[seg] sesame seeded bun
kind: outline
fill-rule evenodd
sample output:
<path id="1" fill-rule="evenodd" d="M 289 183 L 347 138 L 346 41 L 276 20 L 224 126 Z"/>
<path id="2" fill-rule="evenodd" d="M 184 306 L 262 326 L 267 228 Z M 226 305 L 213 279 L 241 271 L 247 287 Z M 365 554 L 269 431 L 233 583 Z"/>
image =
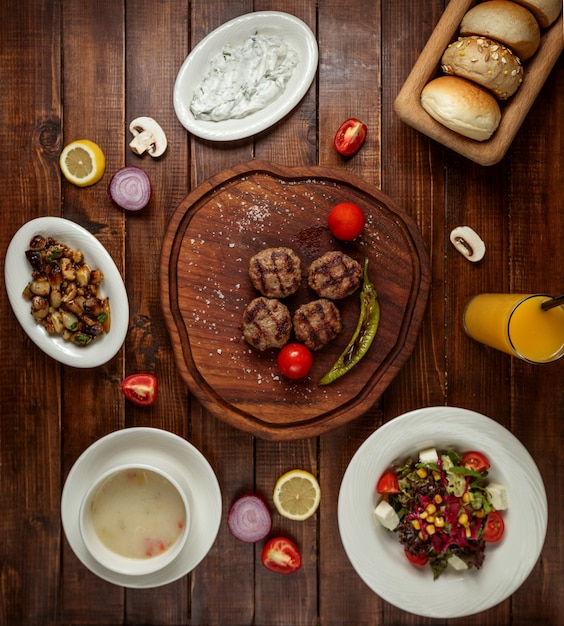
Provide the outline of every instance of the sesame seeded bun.
<path id="1" fill-rule="evenodd" d="M 498 127 L 501 119 L 501 112 L 497 101 L 489 92 L 472 82 L 465 79 L 453 76 L 441 76 L 429 82 L 423 89 L 421 95 L 421 103 L 423 108 L 436 120 L 448 128 L 464 136 L 477 141 L 484 141 L 490 138 Z"/>
<path id="2" fill-rule="evenodd" d="M 460 32 L 461 36 L 476 35 L 490 38 L 507 46 L 523 61 L 528 59 L 534 55 L 540 43 L 540 30 L 539 25 L 533 14 L 526 8 L 509 0 L 488 0 L 476 5 L 465 14 L 460 25 Z"/>
<path id="3" fill-rule="evenodd" d="M 444 73 L 469 79 L 491 91 L 498 100 L 504 100 L 512 96 L 518 90 L 523 78 L 523 68 L 519 58 L 508 48 L 502 44 L 484 37 L 474 35 L 460 38 L 448 46 L 441 59 L 441 66 Z"/>
<path id="4" fill-rule="evenodd" d="M 513 0 L 528 9 L 536 18 L 541 28 L 546 28 L 556 21 L 562 9 L 562 0 Z"/>

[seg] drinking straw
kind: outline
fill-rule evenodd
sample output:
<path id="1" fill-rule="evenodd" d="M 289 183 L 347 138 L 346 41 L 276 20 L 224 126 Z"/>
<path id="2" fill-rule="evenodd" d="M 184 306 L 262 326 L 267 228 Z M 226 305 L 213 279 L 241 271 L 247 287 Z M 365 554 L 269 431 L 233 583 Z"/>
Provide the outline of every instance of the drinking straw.
<path id="1" fill-rule="evenodd" d="M 564 305 L 564 294 L 559 296 L 558 296 L 549 300 L 545 301 L 541 304 L 541 308 L 545 311 L 546 311 L 557 306 L 559 306 Z"/>

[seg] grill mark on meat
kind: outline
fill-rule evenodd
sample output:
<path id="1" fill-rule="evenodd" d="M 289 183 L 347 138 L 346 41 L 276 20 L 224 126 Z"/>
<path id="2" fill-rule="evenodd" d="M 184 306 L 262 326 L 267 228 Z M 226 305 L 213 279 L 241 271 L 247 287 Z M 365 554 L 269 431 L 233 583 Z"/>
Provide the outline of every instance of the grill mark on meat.
<path id="1" fill-rule="evenodd" d="M 359 263 L 350 257 L 338 251 L 333 251 L 325 254 L 314 261 L 309 268 L 308 277 L 308 285 L 322 297 L 333 299 L 341 299 L 353 293 L 360 285 L 362 277 L 362 268 Z"/>
<path id="2" fill-rule="evenodd" d="M 271 348 L 281 347 L 286 344 L 289 339 L 292 328 L 290 313 L 285 305 L 277 300 L 259 297 L 249 303 L 243 314 L 243 333 L 247 342 L 261 351 Z"/>
<path id="3" fill-rule="evenodd" d="M 284 297 L 292 294 L 298 289 L 301 282 L 301 263 L 299 257 L 289 248 L 279 247 L 281 248 L 271 248 L 263 250 L 252 257 L 249 264 L 249 275 L 254 287 L 264 295 L 271 298 Z"/>
<path id="4" fill-rule="evenodd" d="M 293 321 L 295 334 L 297 340 L 305 344 L 309 349 L 314 351 L 319 350 L 335 337 L 342 329 L 340 314 L 336 306 L 330 300 L 322 299 L 307 303 L 298 308 L 294 314 Z"/>

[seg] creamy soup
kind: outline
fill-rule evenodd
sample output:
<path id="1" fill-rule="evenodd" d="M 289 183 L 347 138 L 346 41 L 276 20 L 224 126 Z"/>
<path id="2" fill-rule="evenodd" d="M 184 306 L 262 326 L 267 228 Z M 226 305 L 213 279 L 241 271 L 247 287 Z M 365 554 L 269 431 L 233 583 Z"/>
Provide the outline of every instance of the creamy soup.
<path id="1" fill-rule="evenodd" d="M 175 487 L 164 477 L 153 471 L 135 468 L 117 472 L 104 481 L 94 496 L 91 507 L 92 523 L 99 538 L 111 551 L 126 557 L 144 559 L 162 554 L 178 540 L 186 524 L 186 512 L 183 501 Z"/>

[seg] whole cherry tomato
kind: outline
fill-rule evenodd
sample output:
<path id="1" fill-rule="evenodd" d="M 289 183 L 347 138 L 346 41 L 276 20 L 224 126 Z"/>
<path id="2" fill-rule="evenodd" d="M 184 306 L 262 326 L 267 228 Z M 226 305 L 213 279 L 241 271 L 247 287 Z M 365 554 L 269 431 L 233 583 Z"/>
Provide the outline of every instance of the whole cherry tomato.
<path id="1" fill-rule="evenodd" d="M 502 516 L 496 511 L 491 511 L 486 518 L 482 535 L 482 539 L 487 542 L 495 542 L 499 541 L 504 533 L 504 524 Z"/>
<path id="2" fill-rule="evenodd" d="M 367 125 L 355 118 L 351 118 L 343 122 L 337 131 L 334 140 L 334 148 L 342 155 L 348 157 L 354 155 L 360 149 L 364 142 L 367 134 Z"/>
<path id="3" fill-rule="evenodd" d="M 483 472 L 490 468 L 490 463 L 486 456 L 480 452 L 474 451 L 469 451 L 464 454 L 461 459 L 461 465 L 466 468 L 471 469 L 478 472 Z"/>
<path id="4" fill-rule="evenodd" d="M 133 374 L 124 379 L 121 384 L 122 391 L 127 399 L 138 406 L 149 406 L 155 403 L 158 387 L 157 378 L 151 374 Z"/>
<path id="5" fill-rule="evenodd" d="M 290 574 L 299 570 L 301 566 L 302 560 L 300 552 L 297 546 L 290 540 L 284 537 L 277 537 L 268 541 L 263 549 L 261 557 L 262 564 L 268 569 L 279 574 Z"/>
<path id="6" fill-rule="evenodd" d="M 376 491 L 380 494 L 393 494 L 400 493 L 400 491 L 397 474 L 393 471 L 388 471 L 382 475 L 377 484 Z"/>
<path id="7" fill-rule="evenodd" d="M 365 221 L 365 216 L 363 210 L 357 205 L 351 202 L 344 201 L 337 204 L 332 208 L 328 216 L 328 226 L 333 236 L 343 241 L 351 241 L 360 235 L 364 229 Z"/>
<path id="8" fill-rule="evenodd" d="M 313 361 L 312 353 L 305 345 L 298 343 L 291 343 L 283 347 L 280 351 L 277 358 L 277 366 L 282 375 L 288 378 L 295 379 L 303 378 L 308 375 L 312 367 Z"/>

